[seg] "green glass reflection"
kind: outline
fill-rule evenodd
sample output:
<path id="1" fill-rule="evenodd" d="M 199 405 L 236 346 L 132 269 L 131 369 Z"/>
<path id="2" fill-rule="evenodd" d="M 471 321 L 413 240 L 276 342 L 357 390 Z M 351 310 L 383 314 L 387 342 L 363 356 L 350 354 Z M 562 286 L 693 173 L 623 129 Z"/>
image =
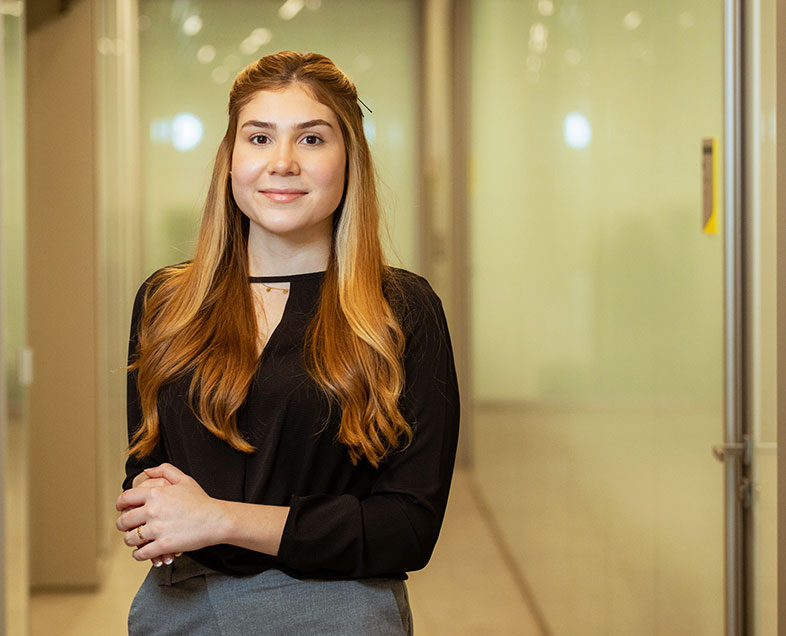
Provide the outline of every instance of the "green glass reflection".
<path id="1" fill-rule="evenodd" d="M 21 381 L 20 367 L 26 342 L 25 321 L 25 242 L 24 113 L 23 4 L 19 2 L 0 7 L 0 42 L 2 49 L 0 56 L 0 178 L 0 256 L 2 263 L 0 270 L 0 301 L 2 333 L 0 361 L 3 365 L 2 406 L 0 433 L 3 437 L 0 449 L 3 455 L 0 467 L 3 471 L 2 484 L 3 527 L 0 536 L 4 541 L 1 573 L 6 577 L 1 589 L 3 593 L 0 632 L 12 634 L 28 633 L 28 561 L 26 536 L 28 519 L 25 411 L 25 388 Z"/>
<path id="2" fill-rule="evenodd" d="M 472 312 L 477 473 L 484 493 L 552 634 L 713 634 L 722 633 L 722 474 L 709 451 L 722 437 L 722 237 L 701 232 L 701 141 L 721 134 L 721 4 L 706 1 L 624 2 L 478 0 L 472 3 L 471 210 L 473 308 Z"/>
<path id="3" fill-rule="evenodd" d="M 2 153 L 0 183 L 0 207 L 2 215 L 3 326 L 4 351 L 11 354 L 4 357 L 7 396 L 9 415 L 13 418 L 21 418 L 23 406 L 23 391 L 18 382 L 18 354 L 24 345 L 24 265 L 25 261 L 24 200 L 24 141 L 23 94 L 21 21 L 18 16 L 1 14 L 3 34 L 2 85 L 3 100 L 1 128 L 3 135 L 0 149 Z"/>

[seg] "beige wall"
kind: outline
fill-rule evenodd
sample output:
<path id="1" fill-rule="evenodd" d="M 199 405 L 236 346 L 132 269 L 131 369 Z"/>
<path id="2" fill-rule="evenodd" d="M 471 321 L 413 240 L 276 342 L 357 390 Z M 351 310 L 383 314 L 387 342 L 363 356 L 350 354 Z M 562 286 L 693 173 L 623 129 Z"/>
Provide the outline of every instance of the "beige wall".
<path id="1" fill-rule="evenodd" d="M 88 0 L 73 2 L 63 14 L 59 12 L 59 3 L 39 4 L 28 25 L 27 56 L 27 107 L 28 289 L 29 335 L 35 358 L 35 377 L 31 392 L 30 428 L 31 512 L 31 578 L 34 586 L 91 585 L 98 583 L 97 556 L 98 547 L 96 458 L 97 416 L 96 215 L 94 205 L 94 173 L 93 36 L 92 3 Z"/>

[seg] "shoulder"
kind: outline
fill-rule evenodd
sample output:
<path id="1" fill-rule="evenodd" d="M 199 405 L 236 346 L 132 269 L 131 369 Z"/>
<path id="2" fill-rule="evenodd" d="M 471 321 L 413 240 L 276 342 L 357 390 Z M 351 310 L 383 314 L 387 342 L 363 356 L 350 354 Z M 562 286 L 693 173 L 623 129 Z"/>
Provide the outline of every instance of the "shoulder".
<path id="1" fill-rule="evenodd" d="M 182 263 L 171 265 L 158 269 L 148 276 L 142 284 L 138 287 L 135 297 L 133 307 L 133 317 L 135 322 L 139 319 L 144 312 L 146 303 L 156 291 L 162 289 L 168 281 L 172 281 L 189 268 L 191 264 L 190 260 Z"/>
<path id="2" fill-rule="evenodd" d="M 402 303 L 419 306 L 428 307 L 441 306 L 441 301 L 429 283 L 423 276 L 401 268 L 387 267 L 383 282 L 383 290 L 388 301 L 397 304 Z"/>
<path id="3" fill-rule="evenodd" d="M 408 270 L 388 266 L 383 284 L 384 292 L 386 297 L 405 332 L 411 332 L 416 326 L 425 324 L 440 325 L 444 323 L 444 315 L 441 301 L 439 297 L 425 278 Z"/>
<path id="4" fill-rule="evenodd" d="M 139 287 L 136 294 L 136 301 L 143 299 L 160 287 L 164 283 L 183 274 L 191 265 L 191 260 L 167 266 L 158 269 L 149 275 Z"/>

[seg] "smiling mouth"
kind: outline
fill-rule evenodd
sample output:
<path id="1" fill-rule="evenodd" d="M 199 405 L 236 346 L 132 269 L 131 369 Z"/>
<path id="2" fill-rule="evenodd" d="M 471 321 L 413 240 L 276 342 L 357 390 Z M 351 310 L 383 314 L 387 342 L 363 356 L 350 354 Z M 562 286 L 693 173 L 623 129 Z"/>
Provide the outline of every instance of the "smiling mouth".
<path id="1" fill-rule="evenodd" d="M 272 200 L 278 202 L 287 203 L 304 196 L 308 192 L 295 189 L 266 189 L 260 191 L 263 195 Z"/>

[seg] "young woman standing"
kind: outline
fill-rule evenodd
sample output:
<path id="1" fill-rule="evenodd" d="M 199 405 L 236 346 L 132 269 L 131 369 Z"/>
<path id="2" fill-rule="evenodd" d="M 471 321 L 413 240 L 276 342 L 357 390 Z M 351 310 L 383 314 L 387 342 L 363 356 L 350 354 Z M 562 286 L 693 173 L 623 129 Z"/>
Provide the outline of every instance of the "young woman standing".
<path id="1" fill-rule="evenodd" d="M 385 265 L 378 235 L 379 212 L 372 159 L 362 128 L 362 113 L 354 84 L 327 58 L 321 55 L 280 52 L 252 63 L 238 75 L 230 92 L 228 128 L 218 150 L 194 259 L 156 272 L 137 293 L 132 320 L 128 404 L 130 447 L 117 524 L 137 560 L 151 559 L 154 565 L 135 599 L 129 617 L 129 634 L 207 634 L 388 635 L 413 633 L 404 573 L 424 567 L 435 545 L 446 506 L 457 444 L 459 404 L 450 340 L 439 300 L 422 277 Z"/>

